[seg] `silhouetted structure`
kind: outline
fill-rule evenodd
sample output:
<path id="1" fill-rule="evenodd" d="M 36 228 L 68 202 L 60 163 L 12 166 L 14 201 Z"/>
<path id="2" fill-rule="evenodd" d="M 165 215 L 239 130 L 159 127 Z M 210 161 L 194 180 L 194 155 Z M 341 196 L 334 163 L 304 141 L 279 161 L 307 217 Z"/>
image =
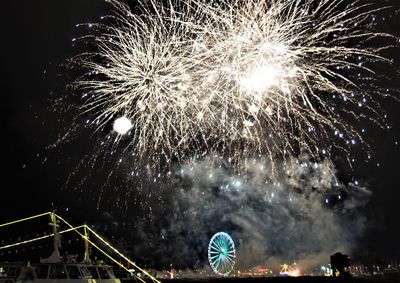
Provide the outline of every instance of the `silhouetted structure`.
<path id="1" fill-rule="evenodd" d="M 351 261 L 350 257 L 339 252 L 332 255 L 331 254 L 330 260 L 332 271 L 333 278 L 334 277 L 336 277 L 336 272 L 339 272 L 339 276 L 342 277 L 350 277 L 350 274 L 348 270 L 345 270 L 350 267 L 351 263 Z"/>

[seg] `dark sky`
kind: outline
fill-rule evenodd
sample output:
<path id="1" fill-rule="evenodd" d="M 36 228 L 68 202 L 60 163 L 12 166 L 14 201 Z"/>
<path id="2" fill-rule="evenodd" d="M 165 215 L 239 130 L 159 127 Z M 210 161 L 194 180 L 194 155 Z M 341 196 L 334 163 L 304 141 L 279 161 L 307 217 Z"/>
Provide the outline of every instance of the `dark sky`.
<path id="1" fill-rule="evenodd" d="M 71 150 L 65 155 L 47 150 L 46 146 L 52 143 L 60 129 L 56 115 L 48 111 L 50 93 L 63 90 L 63 79 L 59 76 L 61 69 L 57 66 L 76 53 L 70 41 L 80 32 L 74 26 L 79 23 L 95 21 L 107 13 L 108 6 L 101 0 L 34 0 L 7 1 L 2 4 L 1 61 L 1 88 L 4 127 L 2 131 L 3 148 L 2 167 L 2 185 L 0 197 L 0 223 L 34 213 L 48 211 L 53 203 L 63 213 L 70 213 L 70 217 L 78 223 L 85 221 L 101 222 L 104 208 L 96 209 L 96 204 L 90 202 L 91 198 L 84 193 L 60 190 L 71 168 L 66 159 L 76 159 L 83 154 L 84 149 L 79 147 L 71 156 Z M 368 186 L 374 194 L 366 210 L 369 221 L 369 227 L 360 243 L 360 250 L 370 250 L 384 257 L 400 257 L 400 175 L 400 144 L 396 146 L 395 141 L 400 142 L 400 104 L 389 101 L 383 101 L 383 105 L 387 110 L 390 123 L 393 128 L 389 131 L 371 130 L 371 144 L 374 151 L 373 160 L 369 163 L 356 164 L 353 175 Z M 392 18 L 378 18 L 380 28 L 399 35 L 400 25 L 400 15 L 392 14 Z M 393 79 L 390 86 L 398 90 L 399 81 Z M 393 52 L 392 56 L 397 59 L 398 67 L 400 54 Z M 82 141 L 84 147 L 89 145 Z M 68 206 L 69 212 L 64 212 Z"/>

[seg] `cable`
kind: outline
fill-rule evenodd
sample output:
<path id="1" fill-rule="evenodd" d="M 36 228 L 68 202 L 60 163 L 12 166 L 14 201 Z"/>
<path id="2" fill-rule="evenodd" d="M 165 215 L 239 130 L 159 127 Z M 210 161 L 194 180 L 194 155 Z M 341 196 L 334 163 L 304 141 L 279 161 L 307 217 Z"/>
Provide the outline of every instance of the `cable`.
<path id="1" fill-rule="evenodd" d="M 23 241 L 17 243 L 11 244 L 4 246 L 0 247 L 0 250 L 10 248 L 15 246 L 19 246 L 20 245 L 29 243 L 40 240 L 54 236 L 54 233 L 47 235 L 32 239 Z M 61 234 L 72 231 L 75 229 L 78 229 L 84 227 L 84 225 L 80 225 L 82 226 L 72 228 L 70 229 L 64 230 L 57 233 Z"/>
<path id="2" fill-rule="evenodd" d="M 91 241 L 84 235 L 77 230 L 70 224 L 65 220 L 61 217 L 56 214 L 54 215 L 61 220 L 72 229 L 77 233 L 84 239 L 90 243 L 90 244 L 96 248 L 106 256 L 109 258 L 118 265 L 125 270 L 130 273 L 130 270 L 120 263 L 107 253 Z M 137 276 L 135 277 L 144 283 L 146 283 L 144 280 Z M 156 281 L 158 282 L 160 283 L 160 281 Z M 88 227 L 85 225 L 84 225 L 84 226 Z"/>
<path id="3" fill-rule="evenodd" d="M 146 271 L 137 266 L 137 265 L 128 258 L 126 257 L 116 249 L 107 242 L 100 236 L 90 228 L 86 225 L 86 228 L 91 232 L 104 243 L 120 256 L 135 267 L 136 268 L 148 276 L 154 281 L 158 283 L 161 283 L 157 279 L 152 276 Z"/>
<path id="4" fill-rule="evenodd" d="M 0 224 L 0 228 L 3 227 L 14 224 L 25 221 L 29 220 L 43 216 L 50 214 L 50 212 L 46 212 L 46 213 L 39 214 L 34 216 L 29 217 L 17 220 L 2 224 Z"/>

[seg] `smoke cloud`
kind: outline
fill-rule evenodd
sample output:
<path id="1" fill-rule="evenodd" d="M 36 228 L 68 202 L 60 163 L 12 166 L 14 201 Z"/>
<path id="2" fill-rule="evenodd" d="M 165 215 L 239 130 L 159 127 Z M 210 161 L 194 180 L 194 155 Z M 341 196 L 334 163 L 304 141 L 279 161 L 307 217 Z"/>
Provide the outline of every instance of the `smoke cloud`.
<path id="1" fill-rule="evenodd" d="M 207 243 L 215 232 L 224 231 L 231 235 L 237 248 L 237 259 L 235 268 L 244 269 L 260 266 L 274 267 L 285 262 L 296 262 L 304 270 L 329 261 L 329 256 L 338 251 L 349 253 L 365 227 L 366 220 L 360 212 L 368 200 L 371 194 L 367 189 L 350 184 L 346 186 L 337 180 L 334 165 L 328 160 L 318 163 L 312 162 L 306 155 L 299 158 L 284 162 L 276 169 L 263 158 L 246 160 L 240 170 L 232 169 L 228 160 L 207 158 L 202 160 L 194 160 L 176 168 L 171 175 L 172 185 L 162 191 L 162 205 L 155 205 L 151 210 L 151 220 L 144 222 L 138 221 L 130 235 L 139 241 L 134 248 L 132 256 L 139 258 L 148 253 L 150 260 L 149 264 L 168 266 L 201 268 L 207 265 Z"/>

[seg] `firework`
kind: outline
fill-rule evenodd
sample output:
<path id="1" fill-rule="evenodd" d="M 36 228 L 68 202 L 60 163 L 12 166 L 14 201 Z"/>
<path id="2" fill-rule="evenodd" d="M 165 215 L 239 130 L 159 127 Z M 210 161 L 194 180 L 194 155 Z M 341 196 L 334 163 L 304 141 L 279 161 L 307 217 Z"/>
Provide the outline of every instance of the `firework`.
<path id="1" fill-rule="evenodd" d="M 109 25 L 96 25 L 101 32 L 95 36 L 96 51 L 79 57 L 78 63 L 87 73 L 74 83 L 86 99 L 81 111 L 94 116 L 93 123 L 98 129 L 114 122 L 114 129 L 123 122 L 122 131 L 115 130 L 119 139 L 129 140 L 129 148 L 139 156 L 164 156 L 168 162 L 172 158 L 183 159 L 187 157 L 213 153 L 236 161 L 249 156 L 267 155 L 271 160 L 306 153 L 317 159 L 329 154 L 332 146 L 339 147 L 347 153 L 353 144 L 364 142 L 361 133 L 349 122 L 367 116 L 374 122 L 380 122 L 376 103 L 377 97 L 385 95 L 375 83 L 381 78 L 374 70 L 375 64 L 391 64 L 379 52 L 389 47 L 387 39 L 384 46 L 373 46 L 377 38 L 393 38 L 387 34 L 373 32 L 371 28 L 371 16 L 379 10 L 361 1 L 329 0 L 314 1 L 306 0 L 222 0 L 217 2 L 196 0 L 180 1 L 169 1 L 167 5 L 157 0 L 152 0 L 147 4 L 141 4 L 133 11 L 123 4 L 110 0 L 116 9 Z"/>

